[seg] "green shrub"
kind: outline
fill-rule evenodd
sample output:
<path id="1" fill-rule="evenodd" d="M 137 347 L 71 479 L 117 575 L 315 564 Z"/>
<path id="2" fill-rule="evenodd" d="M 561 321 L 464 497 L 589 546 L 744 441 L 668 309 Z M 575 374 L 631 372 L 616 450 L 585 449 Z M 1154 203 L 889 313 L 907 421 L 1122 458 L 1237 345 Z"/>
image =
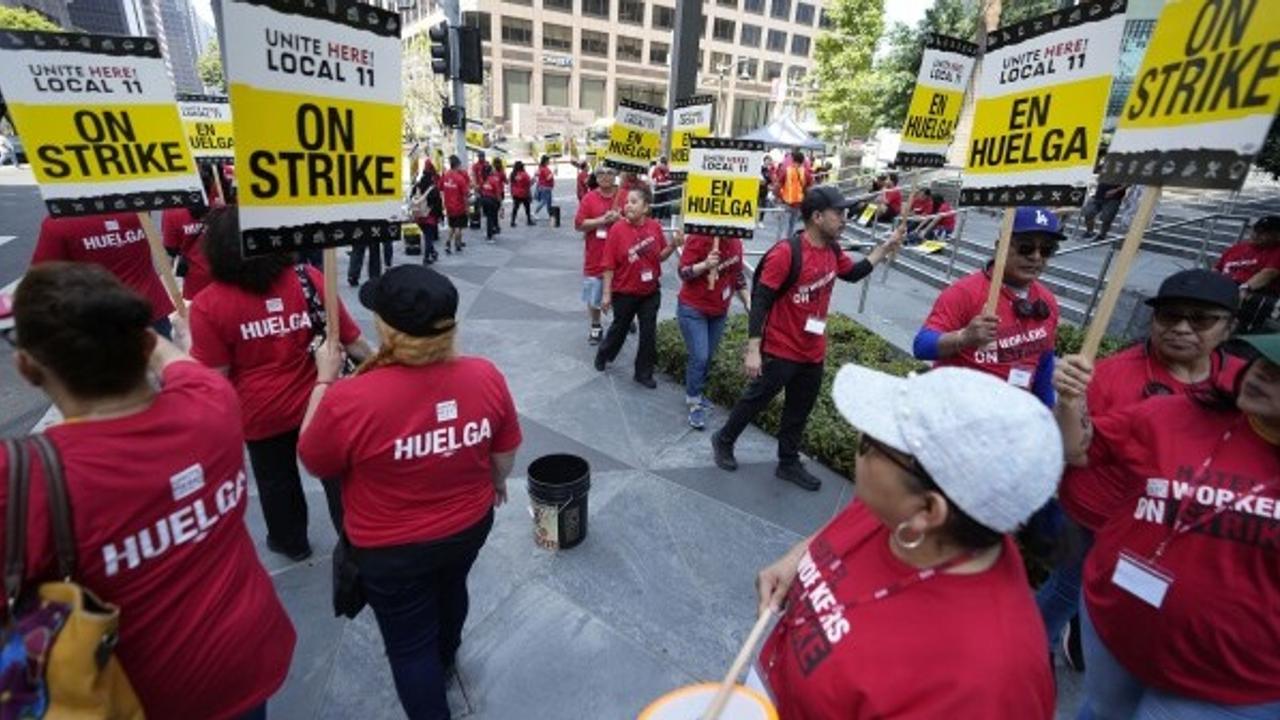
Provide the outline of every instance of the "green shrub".
<path id="1" fill-rule="evenodd" d="M 1083 343 L 1085 333 L 1084 329 L 1066 323 L 1058 325 L 1056 341 L 1056 354 L 1060 357 L 1071 354 L 1078 353 Z M 1109 336 L 1104 336 L 1100 344 L 1098 359 L 1115 353 L 1125 348 L 1129 343 L 1121 339 Z"/>

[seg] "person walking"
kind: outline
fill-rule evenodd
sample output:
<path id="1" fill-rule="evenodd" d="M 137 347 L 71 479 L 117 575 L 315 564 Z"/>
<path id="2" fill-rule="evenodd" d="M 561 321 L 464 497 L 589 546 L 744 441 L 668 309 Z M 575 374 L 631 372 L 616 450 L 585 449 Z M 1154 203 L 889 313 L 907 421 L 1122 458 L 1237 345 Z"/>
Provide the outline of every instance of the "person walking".
<path id="1" fill-rule="evenodd" d="M 512 210 L 511 227 L 515 228 L 518 213 L 521 207 L 525 208 L 526 226 L 534 226 L 531 211 L 532 179 L 526 170 L 523 161 L 515 161 L 510 180 L 513 203 Z"/>
<path id="2" fill-rule="evenodd" d="M 15 364 L 20 376 L 47 396 L 66 419 L 44 431 L 63 467 L 74 543 L 74 580 L 119 609 L 118 645 L 87 650 L 84 663 L 116 656 L 147 717 L 263 720 L 268 699 L 284 685 L 296 644 L 296 633 L 257 555 L 245 521 L 247 491 L 239 401 L 231 384 L 152 332 L 153 308 L 145 299 L 95 263 L 48 262 L 30 269 L 16 289 L 13 306 L 16 335 Z M 43 465 L 32 447 L 28 511 L 24 588 L 64 578 L 53 542 Z M 0 445 L 0 477 L 7 477 L 13 460 Z M 5 542 L 21 530 L 6 527 Z M 87 677 L 64 678 L 64 682 L 89 682 Z M 36 657 L 21 659 L 23 670 Z"/>
<path id="3" fill-rule="evenodd" d="M 461 252 L 465 245 L 462 238 L 463 230 L 468 227 L 467 200 L 470 190 L 470 184 L 467 175 L 461 168 L 461 161 L 455 154 L 449 157 L 449 169 L 440 179 L 440 187 L 444 210 L 448 221 L 449 234 L 445 244 L 446 255 L 456 251 Z"/>
<path id="4" fill-rule="evenodd" d="M 436 245 L 439 238 L 439 225 L 444 215 L 443 207 L 438 185 L 438 178 L 429 160 L 411 194 L 410 207 L 423 238 L 423 263 L 429 265 L 439 260 Z"/>
<path id="5" fill-rule="evenodd" d="M 715 237 L 694 234 L 686 237 L 679 261 L 679 276 L 682 282 L 678 298 L 676 316 L 686 348 L 685 385 L 689 426 L 698 430 L 705 429 L 706 413 L 710 405 L 704 394 L 711 363 L 723 334 L 733 294 L 737 294 L 744 308 L 750 311 L 750 300 L 743 272 L 743 255 L 742 240 L 732 237 Z"/>
<path id="6" fill-rule="evenodd" d="M 838 246 L 850 201 L 833 186 L 817 186 L 806 192 L 800 208 L 805 222 L 804 230 L 775 244 L 757 265 L 752 295 L 744 369 L 751 382 L 731 412 L 728 422 L 710 438 L 717 466 L 730 472 L 738 469 L 733 450 L 737 438 L 758 413 L 765 409 L 776 395 L 785 389 L 785 401 L 778 437 L 778 465 L 775 476 L 810 491 L 817 491 L 822 483 L 805 468 L 799 458 L 800 440 L 821 387 L 826 349 L 826 320 L 836 277 L 849 283 L 864 279 L 889 253 L 901 247 L 904 232 L 900 229 L 856 264 Z"/>
<path id="7" fill-rule="evenodd" d="M 672 216 L 673 199 L 677 189 L 672 179 L 672 174 L 666 156 L 660 156 L 650 171 L 650 179 L 655 205 L 651 212 L 652 217 L 659 220 L 668 218 Z"/>
<path id="8" fill-rule="evenodd" d="M 494 509 L 507 501 L 507 481 L 522 439 L 518 416 L 504 377 L 487 359 L 456 355 L 458 291 L 449 280 L 430 268 L 403 265 L 360 288 L 361 302 L 373 312 L 381 346 L 353 378 L 338 379 L 341 351 L 327 342 L 316 354 L 317 371 L 298 448 L 301 461 L 314 474 L 340 478 L 344 522 L 363 590 L 378 624 L 400 702 L 409 720 L 446 720 L 451 717 L 444 687 L 455 666 L 468 607 L 467 576 L 494 523 Z"/>
<path id="9" fill-rule="evenodd" d="M 238 209 L 232 205 L 208 214 L 204 248 L 215 281 L 198 295 L 191 306 L 192 357 L 228 377 L 240 397 L 245 437 L 267 529 L 267 548 L 298 562 L 310 556 L 307 504 L 296 460 L 299 429 L 316 372 L 310 354 L 325 333 L 323 274 L 310 266 L 296 265 L 289 254 L 277 254 L 245 259 L 241 256 Z M 365 357 L 371 352 L 345 308 L 340 305 L 340 339 L 354 357 Z"/>
<path id="10" fill-rule="evenodd" d="M 494 238 L 499 233 L 499 215 L 503 194 L 503 182 L 500 174 L 491 166 L 487 164 L 481 168 L 481 178 L 479 190 L 481 209 L 485 219 L 486 242 L 492 244 L 496 242 Z"/>
<path id="11" fill-rule="evenodd" d="M 778 171 L 779 177 L 777 184 L 778 188 L 777 195 L 783 204 L 787 205 L 787 236 L 791 236 L 795 231 L 796 224 L 806 224 L 808 219 L 803 216 L 801 205 L 808 189 L 813 186 L 812 176 L 805 164 L 803 153 L 798 149 L 793 151 L 789 158 L 789 162 L 784 162 Z"/>
<path id="12" fill-rule="evenodd" d="M 502 225 L 501 221 L 505 216 L 505 211 L 504 204 L 507 192 L 507 187 L 509 180 L 505 169 L 505 165 L 501 158 L 496 158 L 493 162 L 493 175 L 496 176 L 499 185 L 498 192 L 498 216 L 499 222 L 495 223 L 495 235 L 500 234 Z"/>
<path id="13" fill-rule="evenodd" d="M 592 174 L 588 163 L 584 160 L 579 163 L 576 184 L 576 188 L 578 200 L 581 201 L 586 194 L 593 188 L 588 185 Z"/>
<path id="14" fill-rule="evenodd" d="M 1128 186 L 1120 184 L 1098 183 L 1092 196 L 1085 206 L 1083 212 L 1083 218 L 1086 224 L 1084 240 L 1098 240 L 1106 238 L 1128 192 Z M 1094 231 L 1095 222 L 1101 218 L 1101 228 L 1095 235 Z"/>
<path id="15" fill-rule="evenodd" d="M 604 272 L 603 259 L 604 249 L 610 226 L 622 217 L 620 209 L 626 201 L 626 196 L 618 192 L 615 182 L 616 172 L 614 168 L 602 165 L 594 174 L 599 185 L 584 196 L 580 203 L 575 219 L 575 229 L 584 234 L 584 255 L 582 299 L 587 306 L 590 325 L 588 340 L 589 345 L 599 345 L 603 337 L 603 330 L 601 322 L 601 304 L 604 289 L 603 276 Z"/>
<path id="16" fill-rule="evenodd" d="M 175 274 L 183 278 L 182 297 L 188 302 L 211 282 L 208 263 L 200 249 L 200 245 L 203 239 L 204 227 L 202 220 L 208 209 L 203 207 L 194 208 L 180 207 L 163 210 L 161 217 L 161 231 L 164 247 L 171 257 L 179 257 L 179 263 Z"/>
<path id="17" fill-rule="evenodd" d="M 537 203 L 534 213 L 537 217 L 545 210 L 549 219 L 552 214 L 553 194 L 555 183 L 555 175 L 550 165 L 550 157 L 544 154 L 540 158 L 536 176 L 536 197 Z"/>
<path id="18" fill-rule="evenodd" d="M 651 192 L 646 186 L 638 186 L 629 191 L 624 207 L 624 221 L 614 223 L 609 229 L 602 257 L 603 283 L 601 312 L 613 312 L 614 317 L 603 342 L 599 345 L 594 363 L 596 370 L 602 371 L 616 359 L 634 321 L 639 320 L 638 344 L 633 375 L 636 382 L 652 390 L 658 386 L 652 374 L 656 363 L 656 322 L 661 299 L 660 277 L 663 263 L 681 245 L 682 237 L 677 235 L 672 244 L 668 244 L 660 223 L 648 216 L 653 202 Z"/>

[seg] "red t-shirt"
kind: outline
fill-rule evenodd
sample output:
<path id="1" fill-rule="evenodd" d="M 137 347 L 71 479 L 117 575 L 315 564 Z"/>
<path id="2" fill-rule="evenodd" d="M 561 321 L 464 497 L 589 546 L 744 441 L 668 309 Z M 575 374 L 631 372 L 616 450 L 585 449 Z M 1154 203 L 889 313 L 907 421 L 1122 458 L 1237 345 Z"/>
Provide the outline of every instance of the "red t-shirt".
<path id="1" fill-rule="evenodd" d="M 515 173 L 512 182 L 512 194 L 513 198 L 522 199 L 527 199 L 531 197 L 531 190 L 532 180 L 527 172 L 522 170 Z"/>
<path id="2" fill-rule="evenodd" d="M 662 266 L 660 254 L 668 246 L 660 222 L 647 217 L 637 226 L 625 220 L 614 223 L 609 229 L 602 259 L 603 271 L 613 271 L 611 286 L 612 292 L 630 295 L 647 296 L 659 291 Z"/>
<path id="3" fill-rule="evenodd" d="M 1215 270 L 1228 276 L 1238 284 L 1242 284 L 1261 271 L 1269 268 L 1280 269 L 1280 245 L 1260 246 L 1251 242 L 1246 241 L 1235 244 L 1225 251 L 1215 266 Z M 1264 289 L 1268 292 L 1277 292 L 1280 288 L 1280 280 L 1272 282 Z"/>
<path id="4" fill-rule="evenodd" d="M 671 181 L 671 172 L 669 168 L 659 165 L 654 167 L 651 176 L 652 181 L 655 186 L 669 184 Z"/>
<path id="5" fill-rule="evenodd" d="M 703 274 L 683 282 L 678 297 L 679 302 L 709 317 L 722 317 L 728 313 L 734 291 L 745 286 L 742 262 L 742 243 L 738 238 L 722 237 L 719 241 L 720 260 L 717 279 L 714 287 L 708 286 L 708 273 Z M 715 244 L 715 237 L 692 234 L 686 237 L 680 258 L 680 268 L 686 268 L 702 262 L 707 258 Z"/>
<path id="6" fill-rule="evenodd" d="M 1087 396 L 1087 405 L 1092 416 L 1099 417 L 1127 408 L 1142 401 L 1145 387 L 1150 383 L 1159 383 L 1174 393 L 1183 395 L 1212 386 L 1228 389 L 1233 388 L 1237 376 L 1245 364 L 1240 358 L 1218 353 L 1211 355 L 1212 368 L 1208 381 L 1197 384 L 1186 384 L 1173 377 L 1164 365 L 1153 359 L 1149 359 L 1145 343 L 1132 347 L 1098 362 Z M 1069 468 L 1059 488 L 1059 500 L 1063 507 L 1074 520 L 1096 532 L 1112 514 L 1125 508 L 1127 480 L 1113 472 L 1098 471 L 1093 468 Z"/>
<path id="7" fill-rule="evenodd" d="M 496 173 L 491 173 L 482 183 L 480 187 L 480 192 L 482 196 L 500 200 L 503 196 L 503 182 L 501 176 Z"/>
<path id="8" fill-rule="evenodd" d="M 444 538 L 472 526 L 487 513 L 494 500 L 490 455 L 514 451 L 522 440 L 515 406 L 503 375 L 487 359 L 464 357 L 452 361 L 418 367 L 390 365 L 334 384 L 325 395 L 298 446 L 299 457 L 309 470 L 320 477 L 343 477 L 344 525 L 352 543 L 359 547 L 384 547 Z"/>
<path id="9" fill-rule="evenodd" d="M 553 172 L 549 166 L 539 166 L 537 173 L 537 183 L 539 188 L 553 188 L 555 180 Z"/>
<path id="10" fill-rule="evenodd" d="M 470 166 L 470 179 L 478 185 L 482 182 L 482 169 L 487 163 L 482 160 L 478 160 Z"/>
<path id="11" fill-rule="evenodd" d="M 442 202 L 447 216 L 454 217 L 467 214 L 467 197 L 470 187 L 470 183 L 465 173 L 459 169 L 454 169 L 445 173 L 440 179 L 440 187 Z"/>
<path id="12" fill-rule="evenodd" d="M 580 226 L 583 222 L 602 217 L 611 210 L 618 209 L 625 196 L 619 191 L 615 191 L 613 196 L 607 198 L 597 189 L 589 192 L 581 199 L 575 219 L 575 226 Z M 584 277 L 599 277 L 604 273 L 603 260 L 604 247 L 608 232 L 608 227 L 600 227 L 593 230 L 584 230 Z"/>
<path id="13" fill-rule="evenodd" d="M 1121 664 L 1144 684 L 1184 696 L 1232 706 L 1280 701 L 1280 611 L 1280 452 L 1254 432 L 1240 412 L 1209 410 L 1187 396 L 1160 396 L 1094 420 L 1096 431 L 1090 451 L 1089 465 L 1120 471 L 1126 481 L 1125 506 L 1113 513 L 1099 531 L 1084 567 L 1084 590 L 1089 616 L 1105 645 Z M 1122 549 L 1173 577 L 1159 610 L 1112 582 Z M 1204 522 L 1172 540 L 1160 560 L 1151 562 L 1156 547 L 1169 536 L 1183 504 L 1186 522 Z M 1231 508 L 1208 520 L 1213 508 L 1221 504 Z M 1251 498 L 1250 491 L 1260 482 L 1265 486 Z M 1200 470 L 1211 456 L 1208 470 Z"/>
<path id="14" fill-rule="evenodd" d="M 936 229 L 954 233 L 956 226 L 956 214 L 948 214 L 939 218 L 938 222 L 935 226 Z M 950 213 L 955 209 L 947 202 L 942 200 L 934 210 L 936 214 L 946 213 Z"/>
<path id="15" fill-rule="evenodd" d="M 1058 304 L 1051 292 L 1040 282 L 1034 280 L 1028 288 L 1026 300 L 1033 303 L 1040 299 L 1049 307 L 1047 319 L 1018 318 L 1014 312 L 1015 292 L 1005 284 L 998 299 L 996 315 L 999 319 L 996 340 L 988 346 L 965 350 L 952 357 L 936 361 L 935 366 L 965 367 L 989 373 L 1016 386 L 1030 390 L 1034 385 L 1041 354 L 1054 351 L 1059 314 Z M 943 333 L 961 330 L 975 317 L 982 313 L 990 286 L 990 279 L 985 271 L 977 271 L 955 282 L 940 294 L 923 326 Z"/>
<path id="16" fill-rule="evenodd" d="M 826 347 L 825 324 L 835 280 L 852 269 L 855 263 L 842 251 L 834 251 L 828 247 L 816 247 L 808 241 L 807 233 L 801 231 L 802 262 L 799 276 L 785 294 L 776 299 L 767 316 L 762 345 L 763 353 L 800 363 L 819 363 L 824 361 Z M 769 252 L 769 258 L 759 282 L 776 291 L 783 285 L 790 270 L 791 258 L 790 240 L 781 240 Z"/>
<path id="17" fill-rule="evenodd" d="M 921 195 L 917 195 L 911 202 L 910 206 L 912 215 L 926 215 L 933 214 L 934 210 L 933 202 L 932 198 Z M 901 194 L 899 190 L 899 204 L 901 201 Z"/>
<path id="18" fill-rule="evenodd" d="M 233 285 L 214 282 L 197 296 L 191 307 L 190 318 L 193 357 L 211 367 L 228 367 L 228 376 L 241 398 L 245 436 L 249 440 L 268 438 L 299 427 L 317 374 L 314 361 L 308 350 L 313 334 L 304 291 L 294 269 L 286 267 L 266 294 L 258 295 Z M 360 338 L 360 330 L 340 302 L 340 339 L 344 346 Z M 319 297 L 323 297 L 324 287 L 322 273 L 309 265 L 306 269 Z"/>
<path id="19" fill-rule="evenodd" d="M 859 501 L 855 501 L 811 541 L 789 592 L 786 611 L 760 653 L 760 664 L 781 717 L 791 720 L 816 720 L 982 718 L 1049 720 L 1054 716 L 1055 694 L 1040 617 L 1030 593 L 1018 550 L 1011 539 L 1005 537 L 1001 555 L 990 569 L 970 576 L 940 573 L 877 600 L 866 600 L 875 591 L 916 577 L 920 570 L 899 560 L 890 549 L 890 531 Z"/>
<path id="20" fill-rule="evenodd" d="M 149 718 L 235 718 L 266 701 L 285 681 L 295 645 L 295 632 L 258 557 L 243 518 L 249 501 L 238 401 L 226 379 L 188 360 L 169 365 L 162 374 L 162 388 L 148 409 L 117 419 L 62 423 L 47 431 L 64 464 L 77 550 L 77 581 L 120 608 L 119 641 L 116 653 Z M 57 574 L 43 475 L 34 468 L 29 491 L 28 576 L 35 580 L 52 580 Z M 8 475 L 8 460 L 0 447 L 0 478 Z"/>
<path id="21" fill-rule="evenodd" d="M 586 171 L 580 171 L 577 177 L 577 195 L 580 201 L 589 191 L 588 182 L 591 173 Z"/>
<path id="22" fill-rule="evenodd" d="M 145 234 L 135 213 L 114 214 L 61 218 L 46 217 L 42 223 L 31 265 L 58 260 L 95 263 L 107 269 L 124 284 L 151 302 L 153 320 L 165 319 L 175 308 L 156 272 Z"/>
<path id="23" fill-rule="evenodd" d="M 166 210 L 162 213 L 162 229 L 163 241 L 166 248 L 176 251 L 185 258 L 187 267 L 182 289 L 183 297 L 188 301 L 192 300 L 197 293 L 212 282 L 212 277 L 208 262 L 200 246 L 204 231 L 204 222 L 195 219 L 187 208 L 174 208 Z"/>
<path id="24" fill-rule="evenodd" d="M 895 214 L 900 214 L 902 209 L 902 193 L 900 188 L 895 187 L 883 191 L 883 201 Z"/>

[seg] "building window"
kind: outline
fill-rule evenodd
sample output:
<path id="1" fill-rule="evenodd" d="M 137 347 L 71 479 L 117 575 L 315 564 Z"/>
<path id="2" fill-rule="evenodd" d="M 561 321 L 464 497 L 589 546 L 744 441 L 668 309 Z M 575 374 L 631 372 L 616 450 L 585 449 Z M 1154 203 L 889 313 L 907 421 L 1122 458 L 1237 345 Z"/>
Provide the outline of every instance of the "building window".
<path id="1" fill-rule="evenodd" d="M 665 87 L 640 84 L 621 83 L 617 84 L 617 96 L 619 100 L 628 100 L 658 106 L 664 106 L 666 99 L 666 92 Z"/>
<path id="2" fill-rule="evenodd" d="M 650 64 L 664 66 L 669 65 L 669 58 L 670 46 L 666 43 L 650 41 L 649 60 Z"/>
<path id="3" fill-rule="evenodd" d="M 833 23 L 830 18 L 830 16 L 825 8 L 820 11 L 819 18 L 819 28 L 830 30 L 833 26 Z"/>
<path id="4" fill-rule="evenodd" d="M 581 32 L 581 50 L 582 54 L 598 57 L 603 57 L 607 58 L 609 54 L 609 35 L 605 33 L 583 29 Z"/>
<path id="5" fill-rule="evenodd" d="M 724 72 L 731 72 L 734 59 L 732 55 L 725 53 L 713 51 L 711 54 L 711 65 L 709 69 L 710 73 L 720 73 L 724 68 Z"/>
<path id="6" fill-rule="evenodd" d="M 616 59 L 619 61 L 639 63 L 643 62 L 643 39 L 623 35 L 619 35 L 616 42 Z"/>
<path id="7" fill-rule="evenodd" d="M 717 5 L 724 7 L 732 8 L 736 10 L 738 6 L 738 0 L 717 0 Z"/>
<path id="8" fill-rule="evenodd" d="M 532 46 L 533 25 L 531 21 L 512 17 L 503 17 L 501 21 L 501 37 L 504 44 L 523 46 Z"/>
<path id="9" fill-rule="evenodd" d="M 653 5 L 652 25 L 653 29 L 668 30 L 674 29 L 675 15 L 674 8 L 660 5 Z"/>
<path id="10" fill-rule="evenodd" d="M 763 15 L 765 7 L 765 0 L 745 0 L 744 7 L 745 11 Z"/>
<path id="11" fill-rule="evenodd" d="M 764 75 L 763 80 L 766 82 L 770 82 L 781 77 L 782 76 L 783 68 L 782 63 L 767 61 L 764 64 Z"/>
<path id="12" fill-rule="evenodd" d="M 767 50 L 775 52 L 784 52 L 786 49 L 787 33 L 772 29 L 768 31 L 767 40 Z"/>
<path id="13" fill-rule="evenodd" d="M 738 70 L 738 76 L 740 80 L 748 80 L 753 82 L 757 79 L 759 71 L 759 62 L 756 58 L 741 59 Z"/>
<path id="14" fill-rule="evenodd" d="M 644 0 L 619 0 L 618 22 L 643 26 L 644 22 L 645 8 Z"/>
<path id="15" fill-rule="evenodd" d="M 532 0 L 505 0 L 503 1 L 512 4 L 517 5 L 532 6 Z"/>
<path id="16" fill-rule="evenodd" d="M 791 0 L 771 0 L 771 7 L 770 14 L 773 18 L 785 20 L 789 20 L 791 15 Z"/>
<path id="17" fill-rule="evenodd" d="M 791 50 L 791 54 L 796 56 L 805 57 L 809 56 L 810 46 L 810 38 L 799 34 L 792 35 Z"/>
<path id="18" fill-rule="evenodd" d="M 573 31 L 571 27 L 547 23 L 543 23 L 542 45 L 544 49 L 569 53 L 573 52 Z"/>
<path id="19" fill-rule="evenodd" d="M 579 105 L 581 109 L 593 111 L 598 116 L 605 116 L 606 90 L 606 79 L 583 76 L 581 80 Z"/>
<path id="20" fill-rule="evenodd" d="M 765 125 L 768 120 L 768 101 L 763 99 L 747 98 L 739 98 L 735 100 L 734 106 L 732 135 L 738 136 Z"/>
<path id="21" fill-rule="evenodd" d="M 801 2 L 796 4 L 795 22 L 806 26 L 812 26 L 815 15 L 815 8 L 812 4 Z"/>
<path id="22" fill-rule="evenodd" d="M 610 18 L 610 0 L 582 0 L 582 15 L 608 19 Z"/>
<path id="23" fill-rule="evenodd" d="M 505 117 L 512 117 L 512 105 L 517 104 L 528 104 L 531 100 L 531 71 L 511 68 L 503 68 L 503 94 Z"/>
<path id="24" fill-rule="evenodd" d="M 474 27 L 479 28 L 482 41 L 491 41 L 491 17 L 489 13 L 485 12 L 468 12 L 463 14 L 463 24 L 468 27 Z"/>
<path id="25" fill-rule="evenodd" d="M 713 39 L 732 43 L 735 36 L 735 21 L 721 18 L 715 18 L 713 26 Z"/>
<path id="26" fill-rule="evenodd" d="M 741 28 L 740 44 L 746 47 L 755 48 L 759 48 L 761 43 L 762 29 L 758 26 L 744 23 Z"/>
<path id="27" fill-rule="evenodd" d="M 570 107 L 570 75 L 544 73 L 542 77 L 542 102 L 543 106 L 560 107 Z"/>
<path id="28" fill-rule="evenodd" d="M 548 10 L 553 10 L 571 13 L 573 12 L 573 0 L 542 0 L 542 8 Z"/>

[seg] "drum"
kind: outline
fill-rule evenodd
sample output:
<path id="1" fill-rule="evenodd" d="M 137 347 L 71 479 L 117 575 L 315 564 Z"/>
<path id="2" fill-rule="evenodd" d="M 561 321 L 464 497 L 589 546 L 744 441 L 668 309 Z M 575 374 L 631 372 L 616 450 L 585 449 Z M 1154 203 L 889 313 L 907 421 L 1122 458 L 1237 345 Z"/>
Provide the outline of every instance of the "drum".
<path id="1" fill-rule="evenodd" d="M 640 713 L 638 720 L 699 720 L 709 707 L 721 686 L 716 683 L 705 683 L 682 687 L 667 694 L 654 701 Z M 738 684 L 731 696 L 719 720 L 778 720 L 778 714 L 767 697 L 753 689 Z"/>

